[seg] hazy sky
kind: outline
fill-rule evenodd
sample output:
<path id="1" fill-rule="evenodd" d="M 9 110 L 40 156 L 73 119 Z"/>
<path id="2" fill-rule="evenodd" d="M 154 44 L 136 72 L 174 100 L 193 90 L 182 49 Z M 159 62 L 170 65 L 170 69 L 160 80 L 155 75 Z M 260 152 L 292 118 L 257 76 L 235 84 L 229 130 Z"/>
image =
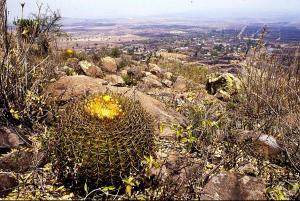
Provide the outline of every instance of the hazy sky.
<path id="1" fill-rule="evenodd" d="M 233 13 L 247 15 L 253 13 L 263 13 L 266 15 L 269 13 L 299 13 L 300 16 L 300 0 L 37 0 L 7 0 L 10 13 L 10 19 L 21 15 L 21 8 L 19 4 L 22 1 L 26 2 L 25 9 L 25 16 L 29 15 L 37 10 L 36 2 L 43 3 L 44 5 L 48 5 L 54 10 L 59 9 L 63 17 L 84 18 L 97 18 L 120 17 L 134 17 L 182 13 L 193 12 L 195 13 L 200 12 L 207 13 L 212 12 L 214 16 L 219 13 L 231 14 Z"/>

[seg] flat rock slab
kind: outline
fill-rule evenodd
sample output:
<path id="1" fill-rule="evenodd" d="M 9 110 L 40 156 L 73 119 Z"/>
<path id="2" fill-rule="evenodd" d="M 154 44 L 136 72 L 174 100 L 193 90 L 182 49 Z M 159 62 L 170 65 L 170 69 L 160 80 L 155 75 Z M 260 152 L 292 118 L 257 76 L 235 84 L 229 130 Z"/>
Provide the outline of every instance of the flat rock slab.
<path id="1" fill-rule="evenodd" d="M 261 178 L 248 176 L 230 172 L 226 172 L 212 177 L 209 181 L 205 186 L 203 190 L 203 194 L 201 196 L 200 200 L 266 200 L 265 192 L 266 186 L 265 181 Z"/>

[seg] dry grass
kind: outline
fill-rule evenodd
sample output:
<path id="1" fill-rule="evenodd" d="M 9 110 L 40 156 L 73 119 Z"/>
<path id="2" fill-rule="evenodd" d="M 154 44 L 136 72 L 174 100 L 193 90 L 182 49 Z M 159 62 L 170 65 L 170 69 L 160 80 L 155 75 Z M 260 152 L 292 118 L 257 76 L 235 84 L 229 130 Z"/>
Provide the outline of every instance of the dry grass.
<path id="1" fill-rule="evenodd" d="M 184 64 L 182 62 L 178 61 L 160 61 L 158 64 L 167 71 L 171 72 L 172 73 L 176 76 L 182 76 L 196 83 L 203 84 L 207 83 L 206 82 L 206 77 L 209 73 L 210 71 L 206 66 L 197 64 L 190 63 Z"/>

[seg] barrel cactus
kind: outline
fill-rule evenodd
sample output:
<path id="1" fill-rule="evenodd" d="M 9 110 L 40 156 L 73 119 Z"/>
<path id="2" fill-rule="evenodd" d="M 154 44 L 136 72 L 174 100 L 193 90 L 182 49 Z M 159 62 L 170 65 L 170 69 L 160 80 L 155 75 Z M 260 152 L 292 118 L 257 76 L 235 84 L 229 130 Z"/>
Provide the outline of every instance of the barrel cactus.
<path id="1" fill-rule="evenodd" d="M 53 163 L 56 170 L 59 174 L 62 181 L 69 187 L 82 190 L 84 185 L 88 186 L 90 190 L 108 185 L 119 186 L 122 184 L 122 179 L 134 175 L 140 174 L 142 170 L 141 160 L 146 156 L 153 155 L 153 132 L 153 123 L 152 119 L 144 110 L 139 102 L 120 95 L 112 94 L 100 94 L 82 98 L 80 101 L 69 103 L 61 116 L 62 117 L 58 125 L 57 130 L 54 135 L 55 142 L 54 149 Z"/>

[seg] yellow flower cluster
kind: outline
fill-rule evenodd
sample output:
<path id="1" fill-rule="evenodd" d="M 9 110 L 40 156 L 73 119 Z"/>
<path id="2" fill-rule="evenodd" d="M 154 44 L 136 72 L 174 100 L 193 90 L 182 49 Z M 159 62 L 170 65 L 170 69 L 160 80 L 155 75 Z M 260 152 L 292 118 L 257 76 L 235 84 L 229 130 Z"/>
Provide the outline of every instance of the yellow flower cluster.
<path id="1" fill-rule="evenodd" d="M 88 114 L 101 120 L 106 119 L 113 119 L 116 117 L 123 115 L 123 112 L 122 107 L 117 100 L 108 95 L 103 95 L 105 96 L 96 97 L 92 99 L 87 101 L 85 105 L 85 110 Z"/>

